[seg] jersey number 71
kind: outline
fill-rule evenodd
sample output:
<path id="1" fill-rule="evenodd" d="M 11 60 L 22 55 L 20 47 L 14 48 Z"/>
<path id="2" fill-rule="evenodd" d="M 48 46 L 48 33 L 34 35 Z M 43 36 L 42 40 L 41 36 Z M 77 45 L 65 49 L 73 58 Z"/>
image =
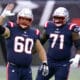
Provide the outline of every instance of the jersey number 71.
<path id="1" fill-rule="evenodd" d="M 64 45 L 64 35 L 62 33 L 61 35 L 57 34 L 50 34 L 50 38 L 54 39 L 53 40 L 51 46 L 51 48 L 55 48 L 54 47 L 58 39 L 60 40 L 59 43 L 60 41 L 59 45 L 59 49 L 63 49 Z"/>

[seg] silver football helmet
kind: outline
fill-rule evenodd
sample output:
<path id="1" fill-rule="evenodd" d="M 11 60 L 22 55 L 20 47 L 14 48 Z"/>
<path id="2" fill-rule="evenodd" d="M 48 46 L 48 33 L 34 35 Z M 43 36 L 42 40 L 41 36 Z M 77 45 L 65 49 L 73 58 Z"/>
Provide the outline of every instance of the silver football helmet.
<path id="1" fill-rule="evenodd" d="M 57 8 L 54 12 L 52 16 L 53 16 L 53 21 L 56 26 L 61 26 L 66 23 L 69 19 L 69 13 L 67 9 L 63 7 L 58 7 L 60 8 Z"/>

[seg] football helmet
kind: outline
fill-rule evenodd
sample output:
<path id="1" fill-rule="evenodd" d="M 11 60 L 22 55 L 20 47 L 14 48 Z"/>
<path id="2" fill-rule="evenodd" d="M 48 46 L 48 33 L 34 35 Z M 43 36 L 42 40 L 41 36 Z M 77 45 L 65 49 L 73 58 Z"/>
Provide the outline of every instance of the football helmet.
<path id="1" fill-rule="evenodd" d="M 69 19 L 69 13 L 67 9 L 63 7 L 58 7 L 60 8 L 57 8 L 54 12 L 52 16 L 53 16 L 53 21 L 55 25 L 59 27 L 60 26 L 64 25 Z"/>
<path id="2" fill-rule="evenodd" d="M 33 20 L 33 15 L 32 10 L 28 8 L 26 8 L 22 9 L 18 14 L 17 17 L 22 17 L 29 18 Z"/>
<path id="3" fill-rule="evenodd" d="M 25 8 L 21 10 L 17 15 L 17 23 L 23 28 L 29 27 L 31 24 L 33 20 L 33 15 L 32 10 L 28 8 Z"/>

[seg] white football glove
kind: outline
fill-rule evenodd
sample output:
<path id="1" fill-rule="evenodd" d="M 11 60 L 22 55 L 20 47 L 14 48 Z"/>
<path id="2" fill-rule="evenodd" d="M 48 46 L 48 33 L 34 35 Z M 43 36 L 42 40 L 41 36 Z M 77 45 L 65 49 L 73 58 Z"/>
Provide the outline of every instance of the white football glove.
<path id="1" fill-rule="evenodd" d="M 1 14 L 2 17 L 11 16 L 15 15 L 15 14 L 11 12 L 14 7 L 14 4 L 8 4 L 5 8 L 3 12 Z"/>
<path id="2" fill-rule="evenodd" d="M 78 68 L 80 59 L 80 55 L 78 54 L 76 54 L 74 58 L 70 59 L 71 65 L 70 67 L 74 68 Z"/>
<path id="3" fill-rule="evenodd" d="M 14 16 L 16 14 L 12 13 L 10 13 L 12 12 L 8 10 L 4 10 L 1 15 L 3 17 L 10 16 Z"/>

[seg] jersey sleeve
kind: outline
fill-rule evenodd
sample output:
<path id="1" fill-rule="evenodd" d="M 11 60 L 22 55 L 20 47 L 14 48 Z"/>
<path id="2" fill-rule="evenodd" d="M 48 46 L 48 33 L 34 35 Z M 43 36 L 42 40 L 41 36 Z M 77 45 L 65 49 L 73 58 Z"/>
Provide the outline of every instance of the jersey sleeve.
<path id="1" fill-rule="evenodd" d="M 79 33 L 80 31 L 80 27 L 75 24 L 70 24 L 69 29 L 70 30 L 72 31 L 72 37 L 73 41 L 76 40 L 80 39 Z"/>
<path id="2" fill-rule="evenodd" d="M 47 29 L 49 22 L 50 21 L 46 21 L 44 25 L 44 29 Z"/>
<path id="3" fill-rule="evenodd" d="M 8 27 L 10 29 L 14 27 L 14 23 L 10 21 L 7 23 L 6 22 L 6 27 Z"/>
<path id="4" fill-rule="evenodd" d="M 73 30 L 74 32 L 78 32 L 79 34 L 80 30 L 80 26 L 75 26 Z"/>
<path id="5" fill-rule="evenodd" d="M 72 28 L 72 39 L 74 43 L 74 45 L 76 48 L 76 52 L 79 53 L 80 53 L 80 33 L 79 35 L 80 31 L 80 27 L 76 25 Z"/>
<path id="6" fill-rule="evenodd" d="M 35 29 L 35 31 L 36 39 L 40 39 L 40 30 L 39 29 Z"/>
<path id="7" fill-rule="evenodd" d="M 70 30 L 74 31 L 72 32 L 78 32 L 76 33 L 80 32 L 80 26 L 79 26 L 76 24 L 70 24 L 69 29 Z"/>
<path id="8" fill-rule="evenodd" d="M 12 35 L 14 24 L 14 23 L 9 21 L 9 22 L 6 23 L 5 26 L 6 27 L 9 29 L 9 38 L 10 36 L 11 35 Z"/>
<path id="9" fill-rule="evenodd" d="M 50 26 L 50 22 L 48 20 L 46 23 L 45 21 L 44 30 L 45 35 L 49 36 L 48 35 L 48 33 L 50 29 L 49 30 Z"/>

